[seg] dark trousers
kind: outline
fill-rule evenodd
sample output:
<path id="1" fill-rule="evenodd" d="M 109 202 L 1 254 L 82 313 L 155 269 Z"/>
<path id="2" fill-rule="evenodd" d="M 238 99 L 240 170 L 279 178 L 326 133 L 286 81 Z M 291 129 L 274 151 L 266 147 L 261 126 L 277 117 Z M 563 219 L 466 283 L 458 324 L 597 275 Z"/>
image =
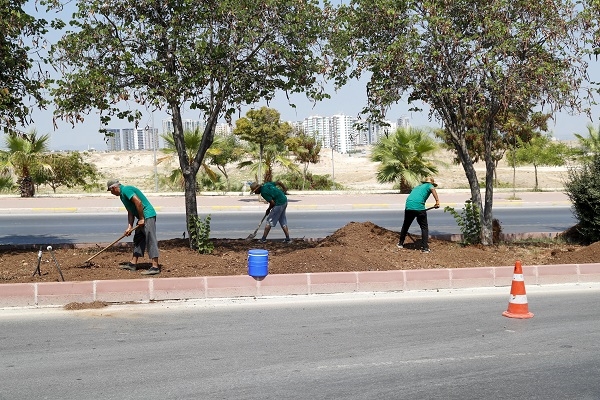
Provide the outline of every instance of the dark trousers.
<path id="1" fill-rule="evenodd" d="M 411 225 L 415 218 L 421 229 L 422 247 L 424 249 L 428 249 L 428 229 L 427 212 L 424 210 L 416 211 L 418 210 L 405 210 L 404 219 L 400 234 L 399 243 L 403 245 L 408 231 Z"/>

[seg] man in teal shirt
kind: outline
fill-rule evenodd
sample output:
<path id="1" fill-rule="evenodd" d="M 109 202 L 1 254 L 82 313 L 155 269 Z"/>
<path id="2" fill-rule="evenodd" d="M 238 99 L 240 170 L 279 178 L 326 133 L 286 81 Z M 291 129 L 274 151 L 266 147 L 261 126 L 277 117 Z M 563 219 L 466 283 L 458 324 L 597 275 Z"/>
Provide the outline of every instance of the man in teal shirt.
<path id="1" fill-rule="evenodd" d="M 430 251 L 428 244 L 428 229 L 427 212 L 425 204 L 430 195 L 434 196 L 436 202 L 434 208 L 438 209 L 440 205 L 438 196 L 435 188 L 437 185 L 432 177 L 423 178 L 422 184 L 414 187 L 406 200 L 405 207 L 404 221 L 401 229 L 398 248 L 403 248 L 405 239 L 410 226 L 416 217 L 416 219 L 421 229 L 422 253 L 429 253 Z"/>
<path id="2" fill-rule="evenodd" d="M 137 270 L 137 264 L 139 257 L 143 257 L 146 249 L 148 250 L 148 255 L 152 262 L 152 267 L 143 272 L 144 275 L 154 275 L 160 273 L 160 268 L 158 260 L 159 255 L 158 242 L 156 232 L 156 213 L 154 208 L 145 196 L 138 188 L 131 186 L 121 185 L 118 180 L 113 179 L 108 181 L 107 186 L 109 191 L 115 196 L 119 196 L 128 213 L 128 227 L 125 232 L 128 237 L 134 229 L 134 222 L 137 218 L 137 228 L 134 235 L 133 241 L 134 247 L 131 262 L 121 263 L 120 268 L 132 271 Z"/>
<path id="3" fill-rule="evenodd" d="M 280 181 L 275 182 L 268 182 L 261 184 L 254 182 L 251 184 L 250 189 L 251 193 L 260 194 L 264 200 L 268 202 L 269 206 L 264 215 L 268 215 L 267 220 L 262 238 L 259 240 L 263 243 L 266 243 L 266 238 L 270 231 L 271 227 L 275 227 L 277 223 L 279 223 L 285 235 L 285 243 L 291 243 L 287 225 L 286 210 L 288 202 L 285 194 L 287 193 L 287 187 Z M 280 186 L 283 190 L 279 189 L 276 185 Z"/>

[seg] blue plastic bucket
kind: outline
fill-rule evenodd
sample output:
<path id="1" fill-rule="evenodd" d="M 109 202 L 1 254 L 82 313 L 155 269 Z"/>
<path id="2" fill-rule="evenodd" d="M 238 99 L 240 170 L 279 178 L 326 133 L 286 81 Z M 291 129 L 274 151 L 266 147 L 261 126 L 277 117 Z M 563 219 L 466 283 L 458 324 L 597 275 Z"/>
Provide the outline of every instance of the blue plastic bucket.
<path id="1" fill-rule="evenodd" d="M 263 277 L 267 276 L 268 272 L 268 250 L 260 249 L 252 249 L 248 251 L 248 275 L 254 277 Z"/>

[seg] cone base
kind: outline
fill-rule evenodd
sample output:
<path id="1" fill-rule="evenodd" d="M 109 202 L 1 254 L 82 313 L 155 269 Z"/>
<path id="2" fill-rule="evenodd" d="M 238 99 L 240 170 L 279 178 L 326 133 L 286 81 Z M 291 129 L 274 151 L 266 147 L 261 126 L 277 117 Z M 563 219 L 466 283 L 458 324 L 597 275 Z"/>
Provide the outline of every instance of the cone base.
<path id="1" fill-rule="evenodd" d="M 530 312 L 519 314 L 514 313 L 507 311 L 506 311 L 502 313 L 503 316 L 511 318 L 526 319 L 531 318 L 535 315 L 534 314 Z"/>

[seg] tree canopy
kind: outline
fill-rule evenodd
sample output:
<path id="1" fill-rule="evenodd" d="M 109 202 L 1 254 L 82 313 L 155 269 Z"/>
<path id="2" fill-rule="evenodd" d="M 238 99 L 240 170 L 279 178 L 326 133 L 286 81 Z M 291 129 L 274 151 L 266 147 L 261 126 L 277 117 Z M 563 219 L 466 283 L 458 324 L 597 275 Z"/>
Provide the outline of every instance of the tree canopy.
<path id="1" fill-rule="evenodd" d="M 498 131 L 497 122 L 513 110 L 528 110 L 531 106 L 547 108 L 551 112 L 563 108 L 580 109 L 582 105 L 578 92 L 586 76 L 586 42 L 582 40 L 590 26 L 576 4 L 568 0 L 548 0 L 541 6 L 538 2 L 503 0 L 438 0 L 393 2 L 388 0 L 353 0 L 346 6 L 341 6 L 336 30 L 332 33 L 331 45 L 337 56 L 332 72 L 340 85 L 367 72 L 371 74 L 367 86 L 368 103 L 364 110 L 373 119 L 382 119 L 390 105 L 401 100 L 414 104 L 424 103 L 430 107 L 430 116 L 441 122 L 468 179 L 474 204 L 482 210 L 482 244 L 492 244 L 492 215 L 494 158 L 494 138 Z M 482 140 L 486 170 L 484 203 L 472 155 L 469 150 L 468 135 L 475 125 Z"/>
<path id="2" fill-rule="evenodd" d="M 271 100 L 279 90 L 289 93 L 301 92 L 316 100 L 326 97 L 318 78 L 324 70 L 324 59 L 321 55 L 321 42 L 325 24 L 329 19 L 324 16 L 318 0 L 225 0 L 217 1 L 195 0 L 186 1 L 168 0 L 90 0 L 78 2 L 71 24 L 72 28 L 52 49 L 52 61 L 63 75 L 53 83 L 52 92 L 56 105 L 55 116 L 75 124 L 92 111 L 99 110 L 103 124 L 115 117 L 137 121 L 143 108 L 166 110 L 172 118 L 174 142 L 185 182 L 186 218 L 197 215 L 196 192 L 196 175 L 213 140 L 216 124 L 222 118 L 229 121 L 237 109 L 261 100 Z M 194 158 L 188 157 L 184 141 L 181 112 L 184 107 L 198 111 L 206 126 L 199 148 L 194 149 Z"/>
<path id="3" fill-rule="evenodd" d="M 31 121 L 31 105 L 42 106 L 47 102 L 42 93 L 45 78 L 45 74 L 39 70 L 33 69 L 37 61 L 32 58 L 42 34 L 46 32 L 46 21 L 42 19 L 37 19 L 25 12 L 22 7 L 28 0 L 3 0 L 0 9 L 0 127 L 6 132 L 14 130 L 17 123 L 24 125 Z"/>

